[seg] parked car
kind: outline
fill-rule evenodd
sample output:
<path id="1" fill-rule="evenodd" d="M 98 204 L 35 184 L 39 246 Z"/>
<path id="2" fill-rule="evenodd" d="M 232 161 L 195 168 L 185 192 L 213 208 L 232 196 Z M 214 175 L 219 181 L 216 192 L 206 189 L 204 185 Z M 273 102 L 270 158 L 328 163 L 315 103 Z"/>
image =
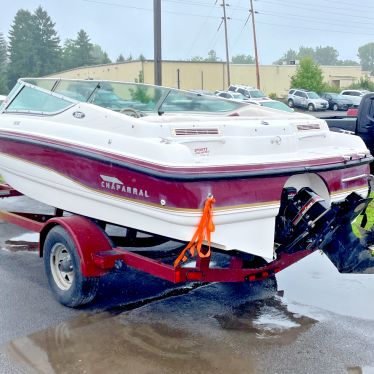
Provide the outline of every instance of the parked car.
<path id="1" fill-rule="evenodd" d="M 294 109 L 293 109 L 289 107 L 285 104 L 279 101 L 270 99 L 269 100 L 265 100 L 257 101 L 261 106 L 270 108 L 284 111 L 292 113 L 294 112 Z"/>
<path id="2" fill-rule="evenodd" d="M 301 89 L 290 89 L 286 97 L 287 103 L 290 108 L 295 107 L 302 107 L 306 108 L 310 111 L 318 110 L 320 109 L 325 110 L 329 107 L 328 101 L 320 98 L 316 92 L 307 90 Z"/>
<path id="3" fill-rule="evenodd" d="M 216 92 L 216 96 L 231 100 L 239 102 L 244 102 L 249 101 L 249 99 L 243 95 L 239 93 L 236 92 L 220 91 L 217 94 Z"/>
<path id="4" fill-rule="evenodd" d="M 320 97 L 328 101 L 329 105 L 328 109 L 333 109 L 334 111 L 343 110 L 347 110 L 353 107 L 353 102 L 339 94 L 333 93 L 324 93 L 320 95 Z"/>
<path id="5" fill-rule="evenodd" d="M 260 90 L 250 86 L 240 85 L 231 85 L 228 89 L 228 91 L 232 92 L 236 92 L 241 94 L 247 98 L 252 99 L 262 99 L 264 98 L 269 100 L 271 99 L 267 98 L 265 94 Z"/>
<path id="6" fill-rule="evenodd" d="M 205 90 L 193 89 L 192 89 L 188 90 L 188 91 L 202 95 L 208 96 L 212 96 L 216 95 L 212 92 Z"/>
<path id="7" fill-rule="evenodd" d="M 326 117 L 319 117 L 325 120 L 331 131 L 333 131 L 346 134 L 347 136 L 356 135 L 361 137 L 372 154 L 374 154 L 374 120 L 372 112 L 372 107 L 374 100 L 374 93 L 371 93 L 364 95 L 356 114 L 344 116 L 338 115 Z M 372 175 L 374 172 L 374 161 L 370 164 L 370 168 Z M 350 159 L 347 163 L 353 163 L 357 162 L 357 159 Z M 359 158 L 368 156 L 358 154 Z M 353 112 L 353 109 L 349 110 Z"/>
<path id="8" fill-rule="evenodd" d="M 343 90 L 340 94 L 345 98 L 349 99 L 350 100 L 353 102 L 354 106 L 359 106 L 363 97 L 367 94 L 371 92 L 367 90 Z"/>
<path id="9" fill-rule="evenodd" d="M 145 111 L 149 109 L 147 104 L 144 104 L 139 101 L 135 100 L 124 100 L 111 91 L 100 89 L 95 95 L 93 99 L 92 103 L 98 106 L 114 110 L 121 110 L 125 108 L 130 108 L 134 109 L 138 111 Z"/>

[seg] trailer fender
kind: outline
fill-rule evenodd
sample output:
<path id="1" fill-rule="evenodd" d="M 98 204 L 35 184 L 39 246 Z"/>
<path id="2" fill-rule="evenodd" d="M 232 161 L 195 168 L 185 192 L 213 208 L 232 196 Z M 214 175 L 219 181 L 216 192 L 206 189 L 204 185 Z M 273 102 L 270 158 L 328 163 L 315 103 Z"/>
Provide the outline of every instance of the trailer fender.
<path id="1" fill-rule="evenodd" d="M 40 257 L 43 257 L 43 249 L 45 240 L 49 231 L 57 225 L 61 225 L 69 234 L 73 240 L 79 256 L 81 264 L 81 271 L 84 277 L 94 277 L 106 274 L 108 270 L 100 269 L 95 263 L 92 255 L 97 252 L 107 251 L 112 249 L 110 242 L 103 232 L 93 222 L 86 218 L 78 215 L 72 215 L 74 216 L 60 217 L 56 217 L 49 220 L 40 232 L 39 251 Z"/>

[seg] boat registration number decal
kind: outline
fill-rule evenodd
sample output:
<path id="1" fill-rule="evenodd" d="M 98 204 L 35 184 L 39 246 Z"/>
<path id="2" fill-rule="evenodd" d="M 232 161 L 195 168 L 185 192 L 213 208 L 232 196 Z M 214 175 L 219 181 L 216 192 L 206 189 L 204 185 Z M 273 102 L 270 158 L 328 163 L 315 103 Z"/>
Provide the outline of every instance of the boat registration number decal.
<path id="1" fill-rule="evenodd" d="M 136 187 L 130 186 L 126 186 L 118 179 L 114 177 L 104 176 L 106 175 L 100 175 L 102 179 L 101 183 L 101 187 L 105 189 L 112 190 L 129 194 L 146 197 L 148 198 L 149 196 L 147 190 L 141 189 L 137 186 Z"/>

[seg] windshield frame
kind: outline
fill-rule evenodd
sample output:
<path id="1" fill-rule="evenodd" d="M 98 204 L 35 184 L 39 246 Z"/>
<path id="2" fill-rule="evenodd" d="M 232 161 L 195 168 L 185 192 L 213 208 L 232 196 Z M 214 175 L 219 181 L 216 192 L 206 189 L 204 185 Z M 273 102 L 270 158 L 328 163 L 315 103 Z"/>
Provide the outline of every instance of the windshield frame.
<path id="1" fill-rule="evenodd" d="M 61 95 L 52 91 L 36 86 L 26 82 L 21 79 L 20 78 L 17 82 L 19 85 L 18 89 L 13 93 L 11 97 L 8 95 L 8 100 L 5 106 L 0 111 L 0 113 L 11 113 L 35 115 L 52 116 L 63 112 L 80 103 L 79 101 L 70 98 L 66 96 Z M 53 112 L 47 112 L 31 110 L 8 110 L 8 108 L 18 96 L 22 91 L 26 87 L 31 88 L 49 95 L 57 98 L 72 103 L 61 110 Z"/>
<path id="2" fill-rule="evenodd" d="M 225 103 L 228 100 L 214 95 L 210 96 L 203 95 L 199 93 L 173 88 L 140 83 L 127 82 L 103 80 L 87 80 L 87 82 L 96 83 L 95 88 L 89 96 L 86 102 L 89 103 L 93 103 L 96 93 L 100 90 L 100 86 L 106 84 L 104 83 L 127 85 L 134 87 L 147 87 L 162 90 L 160 97 L 153 109 L 148 111 L 144 110 L 144 114 L 151 113 L 155 113 L 164 112 L 162 106 L 165 102 L 170 94 L 178 94 L 179 91 L 183 95 L 190 95 L 198 100 L 204 100 L 204 98 L 211 100 L 219 100 Z M 75 102 L 82 103 L 66 96 L 58 94 L 57 92 L 61 82 L 85 82 L 85 80 L 79 79 L 51 78 L 20 78 L 17 83 L 30 85 L 39 89 L 46 90 L 30 83 L 26 81 L 53 81 L 54 83 L 50 85 L 53 86 L 52 90 L 47 92 L 68 98 Z M 234 102 L 236 107 L 231 109 L 218 111 L 200 111 L 202 113 L 206 113 L 210 115 L 214 113 L 228 113 L 234 110 L 238 110 L 246 107 L 246 104 L 241 102 Z M 20 90 L 14 96 L 11 101 L 17 96 Z M 174 113 L 174 111 L 166 111 L 170 114 Z M 110 110 L 117 112 L 117 110 L 109 109 Z M 11 103 L 8 101 L 7 106 Z M 195 110 L 195 113 L 200 112 Z"/>

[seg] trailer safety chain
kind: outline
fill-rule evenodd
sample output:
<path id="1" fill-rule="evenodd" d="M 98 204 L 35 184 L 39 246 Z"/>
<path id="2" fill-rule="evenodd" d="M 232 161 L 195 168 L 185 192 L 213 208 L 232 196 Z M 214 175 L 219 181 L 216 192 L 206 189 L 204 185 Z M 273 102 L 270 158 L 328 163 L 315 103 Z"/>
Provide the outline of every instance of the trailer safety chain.
<path id="1" fill-rule="evenodd" d="M 211 195 L 205 202 L 203 214 L 198 227 L 192 239 L 188 245 L 174 262 L 174 267 L 178 266 L 181 261 L 184 262 L 189 258 L 185 254 L 188 249 L 192 257 L 196 256 L 195 255 L 195 250 L 197 250 L 199 257 L 204 258 L 211 256 L 211 247 L 210 249 L 211 241 L 211 232 L 215 232 L 215 227 L 212 220 L 213 216 L 213 204 L 217 201 Z M 201 252 L 202 243 L 205 239 L 206 238 L 209 244 L 209 251 L 205 254 Z"/>

